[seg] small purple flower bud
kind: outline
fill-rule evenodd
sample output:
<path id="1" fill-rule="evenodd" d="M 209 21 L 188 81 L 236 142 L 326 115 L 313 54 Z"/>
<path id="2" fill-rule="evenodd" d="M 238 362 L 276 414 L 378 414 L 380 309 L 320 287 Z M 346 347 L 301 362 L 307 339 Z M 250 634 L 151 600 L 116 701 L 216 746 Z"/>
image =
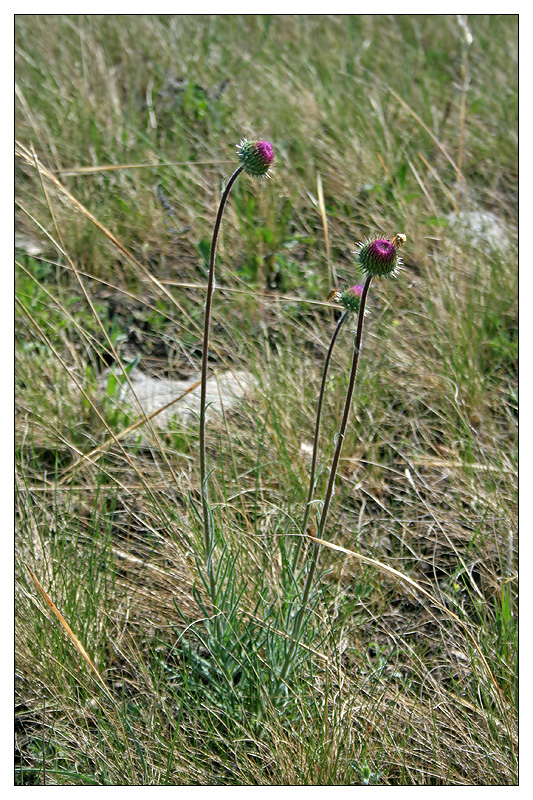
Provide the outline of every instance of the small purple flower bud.
<path id="1" fill-rule="evenodd" d="M 274 149 L 271 143 L 261 140 L 251 141 L 244 139 L 240 142 L 237 148 L 238 157 L 240 162 L 244 167 L 246 172 L 253 177 L 268 177 L 268 171 L 274 161 Z"/>
<path id="2" fill-rule="evenodd" d="M 344 308 L 355 313 L 359 310 L 361 296 L 364 288 L 362 285 L 355 285 L 335 294 L 335 298 Z"/>
<path id="3" fill-rule="evenodd" d="M 359 250 L 357 256 L 357 266 L 366 274 L 374 277 L 378 276 L 383 277 L 392 277 L 401 265 L 401 258 L 398 254 L 399 249 L 404 243 L 406 239 L 405 234 L 397 234 L 391 241 L 384 238 L 380 238 L 369 240 L 363 243 L 359 243 Z"/>

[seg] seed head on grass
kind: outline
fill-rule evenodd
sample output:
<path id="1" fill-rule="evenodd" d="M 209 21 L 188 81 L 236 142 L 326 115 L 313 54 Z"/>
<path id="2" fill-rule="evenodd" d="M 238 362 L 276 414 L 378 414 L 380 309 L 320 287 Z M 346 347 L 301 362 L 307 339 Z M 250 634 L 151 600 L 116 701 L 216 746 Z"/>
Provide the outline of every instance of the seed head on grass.
<path id="1" fill-rule="evenodd" d="M 258 140 L 250 141 L 244 138 L 237 147 L 237 152 L 240 163 L 244 166 L 246 173 L 255 178 L 268 177 L 270 168 L 274 161 L 274 149 L 271 143 L 263 140 Z"/>
<path id="2" fill-rule="evenodd" d="M 378 277 L 393 277 L 401 266 L 402 262 L 401 258 L 398 254 L 399 249 L 402 247 L 406 240 L 405 234 L 398 234 L 391 240 L 380 238 L 368 239 L 364 242 L 359 243 L 359 249 L 357 252 L 357 265 L 367 276 Z"/>

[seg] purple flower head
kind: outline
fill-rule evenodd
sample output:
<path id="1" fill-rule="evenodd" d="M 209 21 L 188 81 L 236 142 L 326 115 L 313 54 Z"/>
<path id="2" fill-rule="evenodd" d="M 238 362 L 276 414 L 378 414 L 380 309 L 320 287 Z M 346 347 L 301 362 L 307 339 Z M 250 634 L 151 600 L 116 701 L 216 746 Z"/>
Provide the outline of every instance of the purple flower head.
<path id="1" fill-rule="evenodd" d="M 340 304 L 346 309 L 356 313 L 359 309 L 361 296 L 364 287 L 360 285 L 356 285 L 336 293 L 335 297 Z"/>
<path id="2" fill-rule="evenodd" d="M 243 138 L 237 148 L 238 157 L 246 172 L 251 176 L 260 178 L 268 176 L 268 172 L 274 161 L 274 149 L 271 143 L 263 140 L 250 141 Z"/>
<path id="3" fill-rule="evenodd" d="M 371 239 L 363 243 L 359 243 L 359 250 L 357 256 L 357 265 L 366 274 L 374 277 L 378 276 L 383 277 L 392 277 L 401 265 L 401 259 L 398 253 L 406 238 L 404 234 L 398 234 L 391 240 L 381 238 Z"/>

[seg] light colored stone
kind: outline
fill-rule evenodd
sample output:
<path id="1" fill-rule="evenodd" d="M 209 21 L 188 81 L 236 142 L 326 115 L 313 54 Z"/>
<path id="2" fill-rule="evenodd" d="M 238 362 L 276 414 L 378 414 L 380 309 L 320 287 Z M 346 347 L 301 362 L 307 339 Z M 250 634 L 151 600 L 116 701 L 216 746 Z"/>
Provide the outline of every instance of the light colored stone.
<path id="1" fill-rule="evenodd" d="M 15 232 L 15 249 L 21 250 L 30 256 L 35 256 L 44 252 L 44 246 L 25 234 Z"/>
<path id="2" fill-rule="evenodd" d="M 175 417 L 187 425 L 198 418 L 200 402 L 200 385 L 184 396 L 185 392 L 201 378 L 197 375 L 185 380 L 159 379 L 146 374 L 136 368 L 129 374 L 131 386 L 124 382 L 117 400 L 119 406 L 123 407 L 128 406 L 138 417 L 142 416 L 134 394 L 148 416 L 182 395 L 183 397 L 153 418 L 153 424 L 166 429 Z M 242 371 L 224 371 L 207 378 L 207 419 L 222 415 L 222 404 L 226 412 L 238 402 L 255 383 L 250 373 Z M 102 388 L 106 389 L 109 372 L 101 377 Z"/>
<path id="3" fill-rule="evenodd" d="M 503 250 L 509 246 L 509 235 L 504 223 L 499 217 L 491 212 L 472 209 L 465 211 L 461 211 L 457 214 L 453 213 L 449 215 L 448 220 L 450 225 L 458 234 L 460 238 L 466 241 L 478 240 L 487 244 L 495 250 Z"/>

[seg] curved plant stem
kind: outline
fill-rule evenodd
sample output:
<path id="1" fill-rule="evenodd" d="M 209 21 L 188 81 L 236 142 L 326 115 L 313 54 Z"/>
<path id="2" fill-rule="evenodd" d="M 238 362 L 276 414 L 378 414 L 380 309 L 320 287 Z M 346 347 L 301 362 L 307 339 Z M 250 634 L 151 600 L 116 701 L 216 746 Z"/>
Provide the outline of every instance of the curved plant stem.
<path id="1" fill-rule="evenodd" d="M 372 278 L 372 276 L 368 276 L 365 283 L 361 297 L 358 318 L 358 322 L 354 346 L 351 371 L 340 428 L 337 437 L 336 446 L 318 528 L 318 538 L 322 538 L 328 514 L 334 487 L 336 475 L 349 415 L 356 379 L 363 327 L 366 300 Z M 315 542 L 311 553 L 309 570 L 300 606 L 296 616 L 292 636 L 292 643 L 284 663 L 280 676 L 281 682 L 285 679 L 290 668 L 297 644 L 302 622 L 314 577 L 320 545 Z"/>
<path id="2" fill-rule="evenodd" d="M 313 499 L 315 487 L 315 476 L 318 457 L 320 424 L 321 420 L 323 403 L 328 372 L 331 359 L 335 343 L 340 331 L 350 312 L 345 310 L 338 321 L 330 342 L 323 369 L 321 386 L 319 395 L 316 418 L 312 459 L 309 481 L 309 487 L 304 516 L 301 528 L 302 536 L 298 537 L 292 564 L 294 573 L 297 567 L 302 544 L 302 539 L 306 532 L 307 524 L 311 510 L 311 504 Z"/>
<path id="3" fill-rule="evenodd" d="M 238 176 L 243 171 L 244 166 L 240 165 L 231 176 L 223 193 L 216 218 L 211 245 L 204 323 L 201 376 L 199 431 L 200 463 L 200 482 L 204 531 L 204 540 L 206 563 L 212 603 L 216 605 L 216 584 L 212 558 L 214 546 L 214 539 L 212 533 L 212 522 L 210 513 L 207 483 L 206 450 L 206 439 L 205 435 L 206 419 L 206 404 L 209 340 L 212 302 L 215 283 L 215 261 L 217 244 L 223 213 L 230 191 Z"/>

